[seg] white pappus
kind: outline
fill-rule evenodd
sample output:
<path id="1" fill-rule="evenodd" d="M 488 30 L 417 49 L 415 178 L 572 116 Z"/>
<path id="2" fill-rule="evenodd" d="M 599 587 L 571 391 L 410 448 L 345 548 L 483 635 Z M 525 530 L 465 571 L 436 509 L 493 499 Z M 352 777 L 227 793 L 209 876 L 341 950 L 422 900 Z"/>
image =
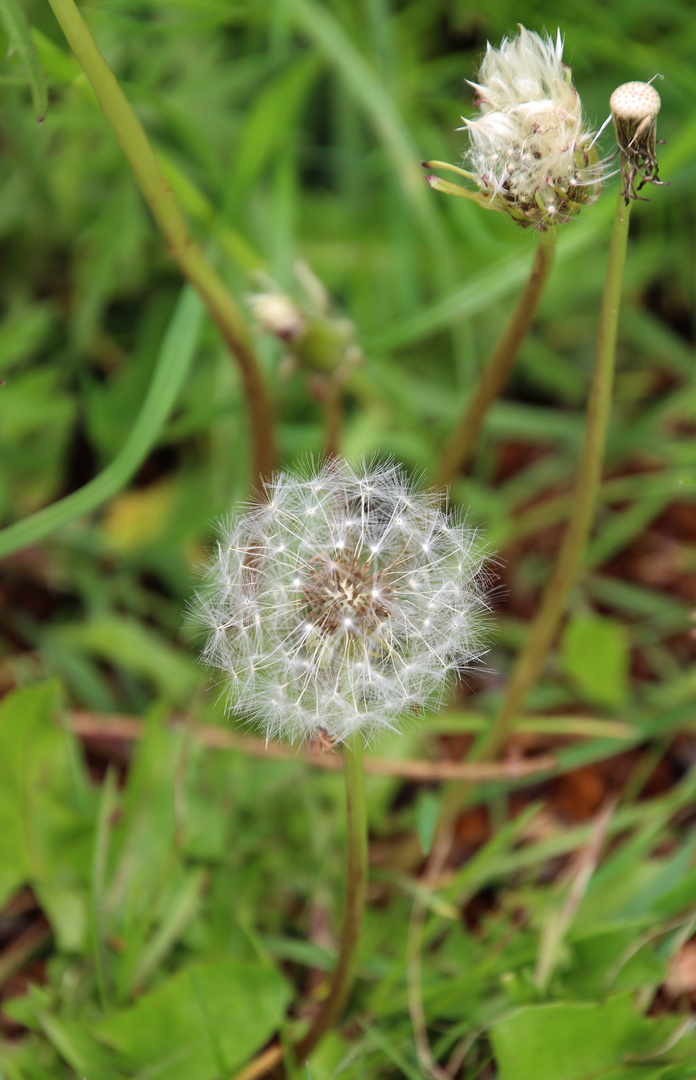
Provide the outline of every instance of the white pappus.
<path id="1" fill-rule="evenodd" d="M 469 83 L 475 88 L 480 115 L 473 119 L 462 118 L 471 143 L 464 159 L 470 170 L 464 173 L 477 183 L 479 199 L 490 207 L 507 213 L 523 225 L 532 225 L 542 232 L 553 224 L 569 220 L 583 205 L 596 201 L 606 169 L 595 148 L 596 135 L 586 124 L 579 95 L 573 84 L 570 68 L 563 63 L 563 39 L 559 29 L 555 39 L 521 28 L 516 38 L 504 38 L 498 50 L 488 45 L 476 82 Z"/>
<path id="2" fill-rule="evenodd" d="M 278 472 L 264 486 L 263 495 L 223 530 L 209 573 L 210 587 L 197 604 L 209 634 L 202 661 L 224 673 L 230 710 L 261 728 L 266 737 L 308 741 L 323 733 L 339 742 L 358 732 L 367 741 L 382 729 L 394 729 L 402 716 L 439 703 L 452 679 L 483 652 L 484 616 L 487 606 L 483 551 L 475 534 L 439 493 L 419 488 L 394 462 L 353 467 L 341 460 L 329 460 L 302 473 Z"/>

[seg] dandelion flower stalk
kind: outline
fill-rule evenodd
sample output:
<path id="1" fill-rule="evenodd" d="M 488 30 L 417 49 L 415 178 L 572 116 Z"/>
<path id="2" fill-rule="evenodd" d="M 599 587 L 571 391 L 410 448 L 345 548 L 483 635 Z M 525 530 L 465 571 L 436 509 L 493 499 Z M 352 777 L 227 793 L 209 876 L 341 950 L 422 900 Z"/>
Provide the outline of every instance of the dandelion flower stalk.
<path id="1" fill-rule="evenodd" d="M 475 756 L 479 759 L 494 756 L 507 739 L 515 716 L 523 704 L 527 692 L 540 674 L 565 608 L 569 594 L 576 582 L 596 510 L 610 411 L 615 362 L 618 317 L 632 201 L 640 198 L 635 189 L 636 176 L 643 177 L 638 189 L 646 182 L 659 184 L 655 131 L 656 118 L 660 107 L 659 95 L 649 83 L 627 83 L 616 89 L 610 97 L 610 107 L 619 146 L 623 186 L 617 204 L 611 238 L 608 263 L 601 309 L 593 379 L 590 391 L 585 433 L 573 496 L 572 510 L 555 567 L 511 677 L 501 710 L 490 733 L 476 748 Z"/>
<path id="2" fill-rule="evenodd" d="M 562 61 L 563 41 L 559 30 L 555 39 L 520 28 L 517 38 L 505 38 L 498 50 L 489 44 L 476 82 L 471 84 L 477 92 L 478 118 L 463 120 L 470 140 L 464 168 L 442 162 L 424 162 L 424 167 L 447 170 L 470 181 L 466 188 L 431 174 L 425 178 L 435 190 L 468 198 L 488 209 L 499 210 L 524 227 L 532 227 L 542 234 L 529 278 L 500 339 L 483 368 L 456 429 L 444 447 L 432 478 L 435 484 L 449 483 L 470 458 L 488 409 L 506 386 L 520 346 L 533 320 L 555 255 L 556 225 L 569 221 L 581 208 L 598 198 L 605 169 L 595 149 L 597 135 L 588 128 L 569 68 Z"/>
<path id="3" fill-rule="evenodd" d="M 346 883 L 343 919 L 338 956 L 327 995 L 317 1015 L 305 1035 L 293 1046 L 291 1051 L 298 1065 L 307 1060 L 325 1035 L 340 1018 L 349 996 L 354 974 L 356 954 L 363 918 L 367 885 L 367 859 L 368 841 L 362 743 L 359 737 L 351 740 L 344 745 L 343 754 L 346 800 Z M 280 1064 L 283 1058 L 283 1049 L 279 1044 L 263 1052 L 235 1076 L 234 1080 L 258 1080 Z"/>
<path id="4" fill-rule="evenodd" d="M 346 744 L 343 750 L 346 798 L 347 845 L 346 852 L 346 887 L 339 953 L 328 994 L 319 1013 L 306 1034 L 297 1045 L 294 1053 L 299 1063 L 309 1057 L 324 1036 L 340 1018 L 351 988 L 355 964 L 355 957 L 362 923 L 367 885 L 367 824 L 361 739 L 357 737 Z"/>
<path id="5" fill-rule="evenodd" d="M 338 457 L 304 471 L 277 473 L 264 484 L 263 494 L 234 522 L 224 527 L 210 571 L 211 586 L 199 603 L 199 614 L 209 633 L 203 661 L 222 672 L 230 708 L 271 737 L 306 742 L 320 738 L 343 743 L 347 814 L 347 877 L 343 927 L 337 963 L 327 998 L 313 1024 L 296 1046 L 297 1059 L 303 1061 L 340 1017 L 349 994 L 364 904 L 366 881 L 366 820 L 361 746 L 384 730 L 398 730 L 405 717 L 440 702 L 453 679 L 482 652 L 482 616 L 486 610 L 484 558 L 475 534 L 437 492 L 421 489 L 393 462 L 353 467 Z M 281 1058 L 265 1055 L 239 1074 L 246 1080 L 262 1075 Z"/>
<path id="6" fill-rule="evenodd" d="M 525 644 L 512 672 L 501 709 L 490 732 L 475 748 L 474 757 L 479 760 L 495 756 L 508 738 L 513 721 L 523 704 L 527 693 L 540 674 L 581 567 L 583 556 L 596 511 L 611 404 L 615 362 L 618 317 L 627 244 L 630 210 L 622 195 L 618 199 L 612 232 L 607 270 L 601 308 L 594 370 L 588 403 L 585 433 L 573 494 L 572 509 L 555 566 L 527 636 Z"/>
<path id="7" fill-rule="evenodd" d="M 554 262 L 557 232 L 551 228 L 540 236 L 530 275 L 521 293 L 500 339 L 486 362 L 455 430 L 444 446 L 432 477 L 433 484 L 440 487 L 450 483 L 469 461 L 474 449 L 487 412 L 506 386 L 520 347 L 533 321 L 548 277 Z"/>

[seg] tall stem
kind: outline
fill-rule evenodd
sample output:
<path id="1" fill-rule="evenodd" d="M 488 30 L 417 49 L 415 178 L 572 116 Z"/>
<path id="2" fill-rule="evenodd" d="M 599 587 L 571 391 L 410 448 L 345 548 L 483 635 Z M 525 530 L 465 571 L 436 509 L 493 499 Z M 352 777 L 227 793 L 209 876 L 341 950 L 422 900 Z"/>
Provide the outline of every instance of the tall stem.
<path id="1" fill-rule="evenodd" d="M 363 916 L 367 884 L 367 824 L 362 745 L 357 736 L 352 743 L 346 743 L 343 752 L 346 805 L 347 838 L 346 845 L 346 891 L 339 954 L 328 993 L 318 1014 L 309 1029 L 293 1050 L 297 1063 L 304 1062 L 339 1018 L 344 1008 L 350 991 Z M 278 1069 L 282 1071 L 283 1049 L 278 1043 L 261 1052 L 249 1065 L 235 1075 L 234 1080 L 259 1080 Z"/>
<path id="2" fill-rule="evenodd" d="M 207 262 L 200 247 L 192 240 L 185 220 L 141 125 L 99 49 L 73 0 L 48 0 L 54 13 L 130 165 L 142 193 L 165 239 L 169 253 L 206 304 L 226 343 L 237 359 L 248 407 L 253 447 L 253 464 L 256 477 L 268 476 L 274 467 L 275 455 L 273 414 L 269 394 L 249 336 L 239 310 L 219 275 Z"/>
<path id="3" fill-rule="evenodd" d="M 488 409 L 506 386 L 519 349 L 535 316 L 545 283 L 553 264 L 556 244 L 556 230 L 552 229 L 541 235 L 530 275 L 498 343 L 487 361 L 455 431 L 444 447 L 432 478 L 435 487 L 449 484 L 469 460 Z"/>
<path id="4" fill-rule="evenodd" d="M 502 707 L 490 732 L 475 750 L 475 759 L 493 758 L 508 738 L 514 718 L 522 706 L 527 693 L 541 672 L 558 627 L 570 593 L 578 577 L 586 544 L 594 518 L 600 484 L 613 387 L 618 317 L 627 244 L 630 208 L 619 195 L 612 233 L 605 285 L 601 308 L 594 372 L 589 398 L 584 440 L 574 488 L 571 513 L 554 570 L 544 592 L 541 603 L 528 632 L 525 645 L 512 672 Z"/>
<path id="5" fill-rule="evenodd" d="M 339 954 L 328 994 L 317 1017 L 294 1051 L 300 1063 L 307 1058 L 339 1018 L 345 1006 L 350 991 L 355 962 L 356 951 L 362 923 L 367 885 L 367 824 L 362 745 L 357 735 L 352 743 L 346 744 L 344 754 L 347 829 L 346 882 L 345 902 Z"/>

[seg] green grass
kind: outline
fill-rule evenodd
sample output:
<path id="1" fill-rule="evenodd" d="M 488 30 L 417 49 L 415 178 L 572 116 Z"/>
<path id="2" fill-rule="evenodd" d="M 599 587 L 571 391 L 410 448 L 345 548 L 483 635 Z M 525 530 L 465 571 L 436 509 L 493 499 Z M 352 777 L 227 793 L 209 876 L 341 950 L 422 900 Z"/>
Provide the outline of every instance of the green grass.
<path id="1" fill-rule="evenodd" d="M 250 462 L 246 408 L 239 374 L 216 330 L 170 259 L 111 132 L 46 3 L 0 3 L 0 73 L 0 297 L 0 555 L 0 752 L 0 908 L 28 884 L 49 925 L 24 947 L 20 935 L 39 916 L 5 913 L 0 924 L 1 1075 L 9 1080 L 210 1080 L 231 1076 L 278 1032 L 293 1037 L 299 1003 L 321 994 L 320 973 L 331 971 L 340 916 L 344 826 L 340 776 L 297 762 L 202 747 L 186 725 L 164 723 L 175 710 L 193 723 L 225 724 L 216 689 L 196 662 L 198 644 L 182 626 L 217 519 L 248 494 Z M 568 62 L 592 124 L 603 122 L 616 84 L 661 73 L 660 174 L 672 183 L 633 207 L 612 418 L 598 520 L 565 628 L 527 705 L 531 713 L 557 717 L 544 743 L 518 723 L 517 747 L 550 748 L 559 760 L 552 779 L 479 786 L 487 827 L 459 846 L 428 900 L 420 985 L 432 1054 L 464 1080 L 690 1080 L 696 1069 L 688 996 L 664 989 L 671 961 L 692 935 L 696 896 L 692 811 L 696 651 L 691 633 L 696 547 L 693 182 L 696 151 L 696 26 L 690 4 L 587 0 L 560 10 Z M 394 455 L 415 473 L 431 470 L 534 259 L 534 236 L 463 200 L 444 198 L 423 184 L 420 159 L 460 160 L 465 136 L 454 130 L 473 109 L 470 89 L 487 39 L 496 44 L 519 23 L 555 32 L 559 6 L 372 0 L 109 1 L 84 5 L 85 18 L 145 128 L 195 236 L 243 308 L 264 273 L 301 301 L 296 259 L 309 263 L 365 354 L 347 380 L 342 448 L 346 456 Z M 497 553 L 501 580 L 488 674 L 474 677 L 451 713 L 416 721 L 372 748 L 380 756 L 436 758 L 491 718 L 558 542 L 579 451 L 618 177 L 597 202 L 560 230 L 556 265 L 509 387 L 486 420 L 473 468 L 451 490 Z M 373 882 L 347 1023 L 325 1039 L 310 1064 L 312 1080 L 421 1077 L 408 1001 L 407 937 L 415 893 L 413 845 L 430 836 L 442 789 L 368 777 Z M 286 363 L 282 346 L 254 330 L 254 340 L 275 401 L 281 462 L 290 465 L 325 445 L 317 372 Z M 73 710 L 141 718 L 145 735 L 124 768 L 123 743 L 86 747 L 69 730 Z M 589 772 L 605 796 L 621 797 L 594 863 L 587 852 L 598 825 L 559 797 Z M 622 721 L 630 734 L 563 737 L 563 716 Z"/>

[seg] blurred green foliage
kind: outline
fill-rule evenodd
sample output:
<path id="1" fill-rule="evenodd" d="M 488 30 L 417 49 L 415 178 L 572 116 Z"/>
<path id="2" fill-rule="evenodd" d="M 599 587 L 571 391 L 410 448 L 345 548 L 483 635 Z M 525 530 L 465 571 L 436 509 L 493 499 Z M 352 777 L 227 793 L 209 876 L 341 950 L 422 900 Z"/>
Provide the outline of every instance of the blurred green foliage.
<path id="1" fill-rule="evenodd" d="M 213 327 L 193 309 L 92 94 L 45 3 L 27 0 L 25 30 L 4 19 L 0 76 L 0 296 L 0 519 L 13 523 L 94 481 L 94 503 L 74 501 L 59 530 L 6 560 L 0 570 L 0 683 L 16 690 L 0 713 L 0 903 L 30 883 L 53 930 L 45 981 L 4 1007 L 30 1034 L 0 1044 L 0 1072 L 10 1080 L 229 1076 L 277 1030 L 308 969 L 329 970 L 334 958 L 316 922 L 337 925 L 342 861 L 340 780 L 297 763 L 249 760 L 236 750 L 212 754 L 162 721 L 172 707 L 219 724 L 222 711 L 181 625 L 215 521 L 248 492 L 248 434 L 239 375 Z M 661 74 L 661 175 L 671 183 L 634 208 L 620 330 L 618 375 L 600 517 L 566 637 L 530 707 L 572 712 L 594 704 L 635 726 L 628 742 L 605 737 L 564 750 L 563 770 L 644 742 L 647 761 L 692 722 L 696 671 L 689 629 L 693 600 L 696 370 L 694 366 L 696 75 L 696 19 L 688 2 L 535 3 L 387 0 L 104 0 L 83 6 L 94 35 L 141 119 L 194 231 L 236 295 L 246 297 L 262 269 L 291 295 L 302 295 L 292 266 L 305 259 L 356 328 L 366 359 L 347 395 L 343 445 L 346 455 L 393 454 L 415 471 L 431 468 L 534 257 L 534 236 L 461 200 L 439 198 L 423 184 L 420 159 L 460 160 L 465 136 L 456 132 L 484 46 L 524 25 L 565 33 L 567 59 L 589 118 L 599 127 L 616 84 Z M 666 795 L 639 801 L 647 773 L 614 816 L 611 846 L 551 959 L 552 977 L 543 991 L 534 978 L 547 924 L 568 899 L 549 867 L 590 840 L 591 827 L 547 825 L 538 805 L 515 818 L 499 784 L 480 791 L 497 830 L 432 903 L 423 962 L 423 997 L 432 1049 L 439 1062 L 459 1053 L 461 1077 L 499 1075 L 502 1080 L 687 1080 L 695 1074 L 696 1043 L 675 1008 L 659 1017 L 643 1015 L 689 931 L 696 898 L 693 843 L 680 823 L 695 795 L 690 773 Z M 504 592 L 489 673 L 476 679 L 478 715 L 490 713 L 553 551 L 581 438 L 616 182 L 614 178 L 598 203 L 561 231 L 556 267 L 507 394 L 491 411 L 471 473 L 452 488 L 500 555 Z M 312 1078 L 420 1076 L 408 1010 L 405 939 L 415 886 L 396 861 L 373 872 L 379 899 L 368 911 L 351 1030 L 329 1036 L 312 1061 Z M 281 346 L 256 335 L 276 404 L 283 463 L 322 451 L 324 416 L 311 379 L 284 364 Z M 54 722 L 65 706 L 145 717 L 145 737 L 127 774 L 94 784 L 74 736 Z M 428 847 L 436 804 L 404 797 L 397 780 L 370 781 L 371 834 L 383 843 L 413 827 Z M 449 719 L 415 729 L 378 751 L 404 755 L 428 750 Z M 496 888 L 496 905 L 473 930 L 460 917 L 473 894 Z M 50 107 L 41 115 L 41 71 Z"/>

